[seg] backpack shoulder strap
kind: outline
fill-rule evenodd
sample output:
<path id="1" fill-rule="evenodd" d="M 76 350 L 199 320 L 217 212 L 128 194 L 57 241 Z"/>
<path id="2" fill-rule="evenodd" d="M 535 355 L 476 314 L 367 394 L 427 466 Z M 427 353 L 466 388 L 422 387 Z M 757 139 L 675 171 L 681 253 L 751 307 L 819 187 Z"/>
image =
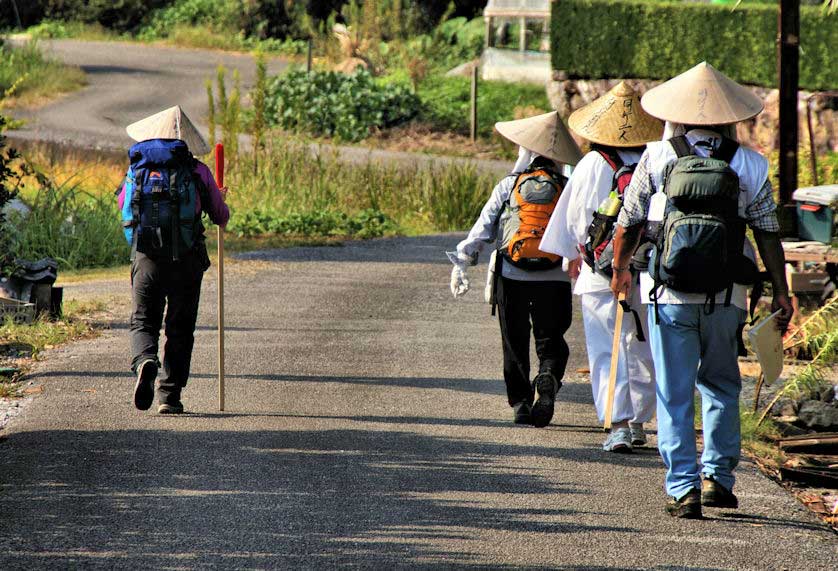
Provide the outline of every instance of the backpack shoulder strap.
<path id="1" fill-rule="evenodd" d="M 732 139 L 723 136 L 720 146 L 712 154 L 713 157 L 724 161 L 730 164 L 739 148 L 739 144 Z"/>
<path id="2" fill-rule="evenodd" d="M 680 158 L 685 156 L 694 155 L 693 150 L 686 137 L 682 135 L 682 136 L 673 137 L 669 141 L 679 159 Z"/>

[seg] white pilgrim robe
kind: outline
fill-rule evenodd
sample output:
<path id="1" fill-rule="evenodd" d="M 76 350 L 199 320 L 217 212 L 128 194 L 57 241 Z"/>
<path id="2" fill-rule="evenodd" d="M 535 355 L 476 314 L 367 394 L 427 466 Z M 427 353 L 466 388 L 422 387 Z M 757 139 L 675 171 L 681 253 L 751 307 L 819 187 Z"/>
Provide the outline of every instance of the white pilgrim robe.
<path id="1" fill-rule="evenodd" d="M 548 225 L 540 247 L 543 251 L 558 254 L 569 260 L 579 258 L 579 246 L 584 243 L 595 211 L 611 192 L 614 172 L 599 152 L 592 151 L 586 154 L 576 167 L 568 184 L 564 190 Z M 583 261 L 580 274 L 575 284 L 574 293 L 581 296 L 583 319 L 593 395 L 600 422 L 604 422 L 613 335 L 616 319 L 616 304 L 608 278 L 595 273 Z M 649 422 L 653 416 L 655 405 L 654 367 L 648 342 L 638 341 L 635 321 L 631 313 L 626 313 L 623 319 L 621 341 L 612 422 L 629 421 L 635 423 Z M 639 288 L 634 286 L 630 301 L 632 308 L 636 310 L 644 327 L 646 323 L 646 306 L 640 302 Z M 618 150 L 624 164 L 636 164 L 640 157 L 638 152 Z"/>

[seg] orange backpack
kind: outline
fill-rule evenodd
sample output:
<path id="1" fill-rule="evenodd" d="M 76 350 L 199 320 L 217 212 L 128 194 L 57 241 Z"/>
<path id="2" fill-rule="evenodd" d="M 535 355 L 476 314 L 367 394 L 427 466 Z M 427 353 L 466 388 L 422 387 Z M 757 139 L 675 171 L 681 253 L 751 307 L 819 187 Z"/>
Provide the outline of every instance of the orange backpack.
<path id="1" fill-rule="evenodd" d="M 508 217 L 504 224 L 503 237 L 500 250 L 506 260 L 520 268 L 528 270 L 542 270 L 554 268 L 561 264 L 561 256 L 540 251 L 539 246 L 549 221 L 563 189 L 565 178 L 543 167 L 519 174 L 506 206 Z"/>

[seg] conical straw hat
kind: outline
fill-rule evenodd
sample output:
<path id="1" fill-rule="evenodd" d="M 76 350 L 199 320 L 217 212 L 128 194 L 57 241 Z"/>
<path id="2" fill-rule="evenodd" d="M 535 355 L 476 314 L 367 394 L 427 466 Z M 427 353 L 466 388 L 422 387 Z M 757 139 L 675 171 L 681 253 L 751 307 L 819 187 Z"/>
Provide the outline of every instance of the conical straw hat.
<path id="1" fill-rule="evenodd" d="M 556 111 L 523 119 L 496 123 L 495 128 L 500 134 L 509 140 L 531 151 L 560 163 L 574 165 L 580 160 L 582 155 L 580 150 Z"/>
<path id="2" fill-rule="evenodd" d="M 211 150 L 204 138 L 179 106 L 175 106 L 165 110 L 129 125 L 126 129 L 129 136 L 137 141 L 143 141 L 151 139 L 179 139 L 184 141 L 194 155 L 202 155 L 207 153 Z"/>
<path id="3" fill-rule="evenodd" d="M 760 113 L 764 107 L 762 101 L 747 88 L 736 83 L 706 62 L 702 62 L 689 70 L 648 91 L 642 98 L 642 106 L 649 114 L 664 120 L 687 125 L 718 125 L 736 123 L 750 118 Z"/>
<path id="4" fill-rule="evenodd" d="M 585 106 L 573 112 L 568 119 L 568 126 L 578 135 L 592 142 L 615 147 L 637 147 L 652 141 L 661 140 L 664 126 L 662 122 L 646 113 L 641 106 L 639 96 L 629 84 L 624 81 L 614 87 L 606 94 Z"/>

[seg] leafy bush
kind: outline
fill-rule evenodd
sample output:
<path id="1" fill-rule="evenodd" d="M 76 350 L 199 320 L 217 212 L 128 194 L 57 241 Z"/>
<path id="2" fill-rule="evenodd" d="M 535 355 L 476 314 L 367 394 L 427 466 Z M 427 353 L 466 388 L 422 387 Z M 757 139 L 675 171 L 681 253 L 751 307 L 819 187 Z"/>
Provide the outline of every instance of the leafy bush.
<path id="1" fill-rule="evenodd" d="M 677 75 L 705 59 L 732 78 L 743 83 L 772 86 L 777 84 L 777 51 L 775 45 L 778 9 L 776 5 L 744 4 L 731 13 L 730 7 L 699 3 L 664 3 L 648 0 L 567 0 L 553 4 L 552 25 L 553 67 L 578 77 L 623 77 L 665 79 Z M 801 10 L 801 30 L 800 82 L 802 87 L 814 89 L 835 87 L 838 83 L 838 15 L 827 15 L 818 8 L 803 6 Z"/>
<path id="2" fill-rule="evenodd" d="M 139 35 L 145 39 L 165 38 L 171 36 L 173 30 L 184 27 L 199 26 L 212 32 L 257 39 L 272 38 L 283 38 L 290 34 L 300 34 L 299 26 L 302 22 L 303 9 L 290 3 L 271 0 L 176 0 L 175 2 L 152 13 Z"/>
<path id="3" fill-rule="evenodd" d="M 264 208 L 246 212 L 232 220 L 228 229 L 241 237 L 249 237 L 265 235 L 334 236 L 344 236 L 364 239 L 380 237 L 395 230 L 395 224 L 384 214 L 376 210 L 368 209 L 351 216 L 341 212 L 319 211 L 285 214 L 272 208 Z"/>
<path id="4" fill-rule="evenodd" d="M 272 123 L 286 129 L 318 135 L 332 136 L 345 141 L 357 141 L 367 137 L 371 129 L 388 127 L 407 121 L 418 112 L 418 99 L 407 86 L 377 83 L 367 71 L 359 71 L 352 75 L 345 75 L 333 72 L 318 72 L 292 71 L 272 79 L 269 89 L 267 116 Z"/>
<path id="5" fill-rule="evenodd" d="M 418 94 L 422 103 L 421 118 L 439 129 L 468 133 L 470 112 L 470 79 L 461 77 L 448 77 L 437 75 L 428 78 L 419 84 Z M 545 113 L 551 109 L 543 87 L 534 85 L 494 81 L 481 81 L 478 88 L 478 117 L 479 133 L 483 136 L 491 135 L 495 122 L 514 119 L 516 108 L 526 108 L 532 111 L 541 110 Z"/>

